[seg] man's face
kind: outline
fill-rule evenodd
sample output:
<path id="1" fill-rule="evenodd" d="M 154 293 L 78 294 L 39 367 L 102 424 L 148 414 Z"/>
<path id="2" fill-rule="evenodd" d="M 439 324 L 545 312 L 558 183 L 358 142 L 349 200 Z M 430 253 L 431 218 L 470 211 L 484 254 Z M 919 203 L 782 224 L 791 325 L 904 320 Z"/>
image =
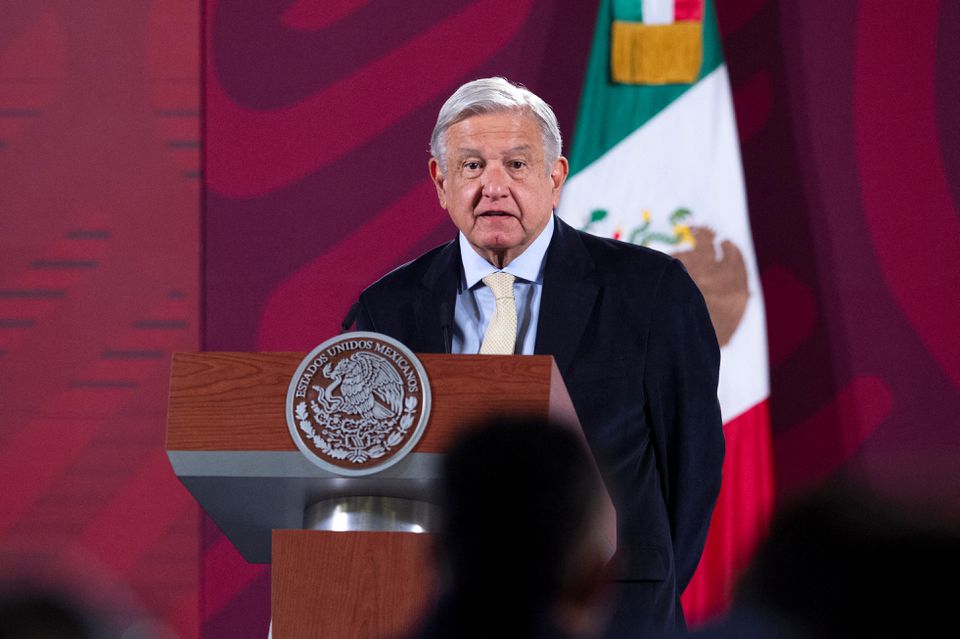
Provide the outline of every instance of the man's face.
<path id="1" fill-rule="evenodd" d="M 431 158 L 429 165 L 430 174 L 436 186 L 441 206 L 447 210 L 453 221 L 478 253 L 492 263 L 501 268 L 518 256 L 532 243 L 544 228 L 559 200 L 561 189 L 568 172 L 566 158 L 559 158 L 547 167 L 540 129 L 533 117 L 521 111 L 512 111 L 472 116 L 449 127 L 445 133 L 446 173 L 441 172 L 437 158 Z"/>

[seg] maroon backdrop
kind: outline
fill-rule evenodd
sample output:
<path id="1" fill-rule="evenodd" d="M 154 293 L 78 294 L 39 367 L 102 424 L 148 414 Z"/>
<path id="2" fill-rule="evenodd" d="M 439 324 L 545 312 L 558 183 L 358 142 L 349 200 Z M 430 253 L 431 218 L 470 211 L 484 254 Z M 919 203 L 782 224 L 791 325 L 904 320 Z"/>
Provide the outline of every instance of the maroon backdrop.
<path id="1" fill-rule="evenodd" d="M 58 582 L 106 614 L 138 624 L 144 616 L 181 637 L 198 635 L 199 508 L 173 476 L 162 445 L 170 350 L 195 350 L 199 343 L 199 11 L 195 2 L 132 2 L 116 0 L 83 3 L 66 1 L 0 1 L 0 580 L 24 574 L 46 582 Z"/>
<path id="2" fill-rule="evenodd" d="M 221 0 L 138 3 L 0 2 L 0 455 L 0 552 L 17 561 L 54 556 L 130 591 L 137 605 L 168 621 L 182 637 L 197 635 L 199 553 L 203 636 L 263 638 L 267 628 L 269 575 L 262 566 L 247 566 L 208 520 L 198 543 L 196 509 L 175 483 L 161 453 L 167 352 L 194 348 L 252 350 L 308 349 L 331 334 L 361 287 L 391 267 L 454 235 L 426 180 L 427 138 L 442 100 L 462 81 L 496 73 L 524 83 L 553 105 L 570 139 L 597 4 L 533 0 L 427 0 L 413 5 L 374 0 Z M 778 493 L 785 498 L 845 468 L 867 474 L 876 485 L 959 510 L 960 341 L 953 336 L 960 325 L 960 257 L 960 110 L 960 4 L 952 2 L 901 3 L 750 0 L 716 0 L 740 129 L 751 216 L 768 313 Z M 204 66 L 205 214 L 198 230 L 197 75 Z"/>
<path id="3" fill-rule="evenodd" d="M 769 320 L 778 492 L 787 496 L 844 468 L 866 472 L 878 485 L 955 500 L 960 481 L 953 469 L 960 454 L 954 416 L 960 413 L 960 340 L 951 339 L 959 323 L 960 260 L 949 252 L 959 239 L 957 208 L 960 187 L 958 43 L 948 35 L 960 26 L 957 4 L 922 2 L 897 12 L 887 3 L 717 1 L 736 103 L 751 213 Z M 437 205 L 425 173 L 426 141 L 441 101 L 462 81 L 496 73 L 528 85 L 556 108 L 563 131 L 571 133 L 596 4 L 531 1 L 425 2 L 422 11 L 401 10 L 386 2 L 246 2 L 208 1 L 207 51 L 206 346 L 216 349 L 306 349 L 332 334 L 361 287 L 397 264 L 452 236 L 454 230 Z M 267 576 L 259 575 L 228 614 L 207 621 L 224 633 L 240 608 L 262 599 Z"/>

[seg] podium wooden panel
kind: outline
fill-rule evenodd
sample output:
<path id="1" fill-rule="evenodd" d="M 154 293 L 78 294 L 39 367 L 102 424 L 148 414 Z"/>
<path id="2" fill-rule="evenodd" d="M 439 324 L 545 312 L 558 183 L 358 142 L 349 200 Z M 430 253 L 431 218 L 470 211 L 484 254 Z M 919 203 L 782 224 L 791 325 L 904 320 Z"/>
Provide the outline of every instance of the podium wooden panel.
<path id="1" fill-rule="evenodd" d="M 479 421 L 496 415 L 535 416 L 566 424 L 582 434 L 577 417 L 552 356 L 418 355 L 431 383 L 432 407 L 426 430 L 415 448 L 400 462 L 374 475 L 344 478 L 311 464 L 293 443 L 284 415 L 288 384 L 305 353 L 174 353 L 168 409 L 167 452 L 177 476 L 249 562 L 273 562 L 272 589 L 273 636 L 279 639 L 306 637 L 385 637 L 402 635 L 416 618 L 435 584 L 429 559 L 430 535 L 423 533 L 326 532 L 303 530 L 306 509 L 315 503 L 339 497 L 368 496 L 434 501 L 433 487 L 439 476 L 441 455 L 458 434 Z M 609 537 L 614 544 L 612 505 Z"/>
<path id="2" fill-rule="evenodd" d="M 431 562 L 431 534 L 367 532 L 284 531 L 273 532 L 272 604 L 274 638 L 301 637 L 328 637 L 332 639 L 353 639 L 359 637 L 401 638 L 411 630 L 430 600 L 436 581 Z"/>
<path id="3" fill-rule="evenodd" d="M 284 404 L 289 381 L 305 353 L 175 353 L 173 357 L 167 430 L 167 450 L 188 451 L 297 451 L 285 423 Z M 417 452 L 442 452 L 464 425 L 495 414 L 543 416 L 571 423 L 579 423 L 559 373 L 551 356 L 444 355 L 418 354 L 430 381 L 433 405 L 428 428 L 416 449 Z"/>

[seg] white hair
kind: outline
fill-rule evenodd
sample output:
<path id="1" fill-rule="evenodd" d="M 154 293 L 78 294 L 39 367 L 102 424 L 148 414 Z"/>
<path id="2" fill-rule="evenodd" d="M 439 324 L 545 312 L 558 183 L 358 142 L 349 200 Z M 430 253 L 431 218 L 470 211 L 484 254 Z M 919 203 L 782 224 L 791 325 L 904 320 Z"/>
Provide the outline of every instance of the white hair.
<path id="1" fill-rule="evenodd" d="M 449 127 L 472 116 L 491 113 L 499 113 L 511 111 L 524 111 L 534 118 L 541 132 L 548 174 L 555 160 L 561 156 L 562 140 L 556 116 L 548 104 L 523 86 L 514 84 L 501 77 L 476 79 L 459 87 L 442 106 L 430 139 L 430 153 L 437 160 L 442 172 L 446 174 L 445 135 Z"/>

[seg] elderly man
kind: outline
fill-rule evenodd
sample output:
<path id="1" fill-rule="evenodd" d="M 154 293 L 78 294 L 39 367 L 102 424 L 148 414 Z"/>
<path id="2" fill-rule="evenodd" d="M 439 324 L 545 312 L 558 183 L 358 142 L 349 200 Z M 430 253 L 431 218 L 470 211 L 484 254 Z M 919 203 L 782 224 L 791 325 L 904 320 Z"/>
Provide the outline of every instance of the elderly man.
<path id="1" fill-rule="evenodd" d="M 684 625 L 679 598 L 698 564 L 719 486 L 724 447 L 717 396 L 719 349 L 703 298 L 680 262 L 659 252 L 579 232 L 553 216 L 568 171 L 555 114 L 538 96 L 501 78 L 475 80 L 460 87 L 442 107 L 431 140 L 429 170 L 441 204 L 460 231 L 458 238 L 391 272 L 361 293 L 357 328 L 393 335 L 417 352 L 551 354 L 555 358 L 617 511 L 619 571 L 614 616 L 606 636 L 662 636 Z"/>

